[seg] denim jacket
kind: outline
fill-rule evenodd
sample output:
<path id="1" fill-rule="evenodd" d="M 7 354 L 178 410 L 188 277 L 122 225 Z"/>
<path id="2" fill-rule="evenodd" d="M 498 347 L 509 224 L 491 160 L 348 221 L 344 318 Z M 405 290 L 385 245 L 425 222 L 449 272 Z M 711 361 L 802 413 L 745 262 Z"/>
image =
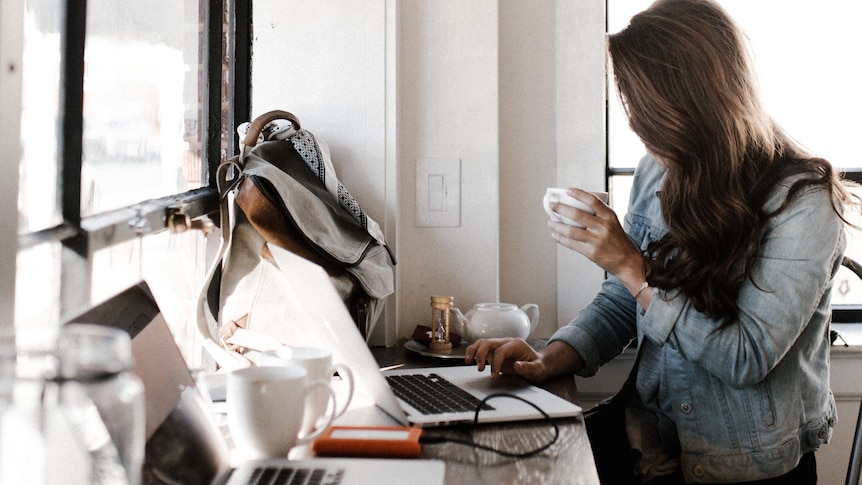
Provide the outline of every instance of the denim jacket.
<path id="1" fill-rule="evenodd" d="M 669 419 L 675 424 L 681 450 L 680 465 L 687 482 L 749 481 L 783 474 L 794 468 L 802 454 L 816 450 L 829 439 L 837 416 L 829 381 L 829 332 L 831 280 L 840 265 L 845 245 L 843 223 L 833 210 L 828 189 L 816 186 L 800 192 L 787 209 L 769 220 L 752 273 L 756 285 L 746 279 L 739 292 L 740 320 L 720 330 L 718 322 L 693 308 L 689 298 L 671 291 L 653 290 L 651 306 L 645 311 L 617 278 L 610 276 L 592 302 L 570 323 L 556 332 L 551 340 L 562 340 L 578 351 L 586 364 L 578 375 L 593 376 L 600 366 L 616 357 L 633 338 L 646 339 L 662 348 L 663 388 Z M 644 157 L 637 168 L 624 229 L 642 250 L 666 233 L 659 201 L 664 171 L 651 156 Z M 779 183 L 764 209 L 775 210 L 785 198 L 789 183 Z"/>

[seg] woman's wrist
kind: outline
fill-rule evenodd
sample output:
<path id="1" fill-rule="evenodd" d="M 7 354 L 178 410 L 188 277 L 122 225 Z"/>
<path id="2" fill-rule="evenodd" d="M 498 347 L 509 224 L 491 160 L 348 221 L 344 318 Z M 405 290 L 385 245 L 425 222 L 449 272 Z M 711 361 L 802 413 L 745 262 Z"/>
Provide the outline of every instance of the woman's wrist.
<path id="1" fill-rule="evenodd" d="M 635 299 L 638 299 L 643 292 L 648 288 L 649 288 L 649 285 L 647 281 L 644 281 L 639 288 L 633 295 Z"/>
<path id="2" fill-rule="evenodd" d="M 583 368 L 584 364 L 582 357 L 575 349 L 565 342 L 557 340 L 547 345 L 540 353 L 542 359 L 542 363 L 549 377 L 567 374 L 572 374 Z"/>
<path id="3" fill-rule="evenodd" d="M 622 271 L 615 275 L 625 286 L 632 296 L 636 298 L 645 291 L 648 286 L 645 274 L 645 266 L 643 256 L 639 253 L 635 256 L 633 255 Z"/>

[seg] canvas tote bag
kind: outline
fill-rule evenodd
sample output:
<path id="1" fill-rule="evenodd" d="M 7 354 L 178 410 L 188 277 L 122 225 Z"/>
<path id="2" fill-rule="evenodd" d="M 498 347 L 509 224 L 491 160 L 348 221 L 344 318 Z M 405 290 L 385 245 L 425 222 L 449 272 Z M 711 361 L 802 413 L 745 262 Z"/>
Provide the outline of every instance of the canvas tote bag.
<path id="1" fill-rule="evenodd" d="M 382 311 L 385 298 L 394 292 L 394 256 L 386 244 L 380 226 L 368 216 L 337 178 L 325 143 L 300 126 L 299 120 L 289 112 L 277 110 L 263 114 L 250 123 L 241 125 L 238 131 L 243 138 L 241 154 L 219 165 L 217 179 L 221 203 L 221 220 L 222 236 L 219 251 L 207 274 L 198 301 L 198 328 L 205 338 L 204 346 L 214 354 L 223 354 L 217 343 L 218 327 L 229 320 L 248 315 L 248 329 L 269 334 L 283 342 L 291 336 L 282 334 L 277 322 L 286 316 L 275 314 L 283 310 L 277 300 L 279 279 L 284 277 L 267 257 L 267 244 L 273 244 L 294 253 L 323 267 L 344 301 L 363 337 L 370 336 Z"/>

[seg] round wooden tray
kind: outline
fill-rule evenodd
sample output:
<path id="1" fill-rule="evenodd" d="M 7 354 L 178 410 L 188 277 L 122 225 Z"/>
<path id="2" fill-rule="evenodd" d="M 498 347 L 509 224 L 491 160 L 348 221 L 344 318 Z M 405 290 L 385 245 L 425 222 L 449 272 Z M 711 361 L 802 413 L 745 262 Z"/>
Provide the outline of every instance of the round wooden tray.
<path id="1" fill-rule="evenodd" d="M 460 360 L 463 363 L 467 345 L 463 343 L 457 346 L 454 346 L 451 354 L 440 354 L 431 352 L 428 346 L 425 344 L 416 340 L 408 340 L 404 345 L 405 349 L 418 355 L 424 357 L 446 361 L 453 363 Z"/>

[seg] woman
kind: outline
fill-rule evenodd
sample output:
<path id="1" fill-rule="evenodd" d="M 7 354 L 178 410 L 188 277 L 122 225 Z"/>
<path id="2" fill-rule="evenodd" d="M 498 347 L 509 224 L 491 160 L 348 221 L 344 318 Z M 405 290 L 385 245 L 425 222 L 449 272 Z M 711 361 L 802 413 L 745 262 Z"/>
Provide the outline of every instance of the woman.
<path id="1" fill-rule="evenodd" d="M 586 191 L 571 188 L 568 193 L 593 209 L 595 214 L 558 204 L 554 210 L 585 228 L 549 222 L 555 241 L 588 257 L 610 275 L 595 298 L 571 323 L 557 331 L 546 348 L 536 353 L 522 340 L 480 340 L 467 348 L 467 362 L 491 366 L 492 375 L 515 373 L 537 382 L 568 372 L 589 377 L 636 338 L 640 352 L 635 394 L 627 405 L 626 430 L 638 458 L 632 474 L 644 483 L 741 483 L 773 478 L 768 483 L 816 483 L 814 451 L 828 440 L 837 415 L 829 386 L 829 300 L 833 277 L 841 262 L 845 245 L 842 209 L 851 200 L 828 162 L 802 151 L 764 112 L 741 30 L 718 4 L 710 0 L 659 0 L 607 40 L 618 92 L 632 128 L 649 150 L 637 169 L 624 230 L 612 210 Z"/>

